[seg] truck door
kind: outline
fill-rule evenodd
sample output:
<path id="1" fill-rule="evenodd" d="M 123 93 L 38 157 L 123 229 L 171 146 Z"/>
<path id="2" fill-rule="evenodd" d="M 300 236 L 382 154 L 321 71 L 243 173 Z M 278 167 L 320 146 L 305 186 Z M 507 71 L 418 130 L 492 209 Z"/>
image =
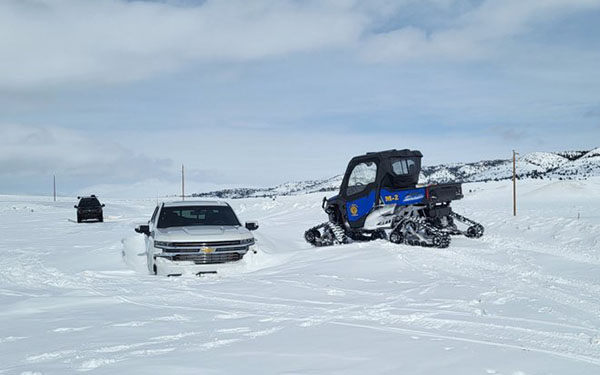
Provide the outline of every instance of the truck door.
<path id="1" fill-rule="evenodd" d="M 343 193 L 346 203 L 345 212 L 349 225 L 354 228 L 359 228 L 363 226 L 365 219 L 367 215 L 375 205 L 377 192 L 377 183 L 378 161 L 376 159 L 372 160 L 361 161 L 350 167 L 350 172 L 347 174 Z"/>
<path id="2" fill-rule="evenodd" d="M 157 205 L 154 210 L 150 220 L 148 222 L 149 228 L 151 235 L 149 236 L 144 236 L 146 244 L 146 249 L 148 249 L 153 246 L 153 242 L 154 232 L 156 228 L 157 215 L 159 211 L 160 206 L 158 205 Z"/>

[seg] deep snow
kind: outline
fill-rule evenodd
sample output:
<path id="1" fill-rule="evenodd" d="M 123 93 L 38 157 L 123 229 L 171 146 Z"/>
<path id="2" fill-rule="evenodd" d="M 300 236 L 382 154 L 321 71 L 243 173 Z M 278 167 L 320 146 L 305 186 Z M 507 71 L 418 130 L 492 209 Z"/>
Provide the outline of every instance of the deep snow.
<path id="1" fill-rule="evenodd" d="M 261 227 L 256 233 L 261 251 L 216 276 L 168 278 L 147 275 L 142 237 L 132 232 L 135 225 L 149 219 L 155 200 L 106 200 L 105 223 L 73 223 L 75 199 L 61 199 L 56 203 L 44 197 L 0 196 L 0 374 L 59 374 L 79 372 L 145 374 L 151 373 L 202 374 L 256 373 L 317 374 L 600 374 L 600 178 L 583 181 L 519 181 L 519 216 L 512 218 L 510 181 L 464 185 L 467 197 L 454 205 L 456 211 L 483 223 L 487 234 L 481 239 L 454 238 L 448 250 L 393 245 L 382 241 L 314 249 L 301 239 L 305 229 L 326 219 L 320 208 L 322 193 L 265 199 L 256 198 L 230 201 L 242 220 L 258 220 Z"/>

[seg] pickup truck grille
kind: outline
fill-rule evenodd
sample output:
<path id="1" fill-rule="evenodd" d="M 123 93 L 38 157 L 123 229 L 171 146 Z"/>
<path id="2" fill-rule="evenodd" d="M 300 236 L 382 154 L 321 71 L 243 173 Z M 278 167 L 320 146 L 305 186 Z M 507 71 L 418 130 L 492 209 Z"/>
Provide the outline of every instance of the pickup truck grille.
<path id="1" fill-rule="evenodd" d="M 171 259 L 174 261 L 191 261 L 197 264 L 214 264 L 230 262 L 237 261 L 242 259 L 243 255 L 239 253 L 214 253 L 206 254 L 202 253 L 190 254 L 182 254 L 174 255 Z"/>
<path id="2" fill-rule="evenodd" d="M 162 248 L 163 253 L 195 253 L 202 252 L 202 249 L 211 246 L 199 246 L 196 248 L 179 248 L 175 247 L 167 248 Z M 233 246 L 217 248 L 211 247 L 214 251 L 218 252 L 227 251 L 240 251 L 244 252 L 248 251 L 248 245 L 243 246 Z"/>
<path id="3" fill-rule="evenodd" d="M 242 241 L 238 240 L 231 241 L 220 241 L 198 242 L 175 242 L 171 243 L 170 247 L 178 248 L 179 247 L 199 247 L 197 248 L 206 247 L 213 247 L 225 246 L 240 245 Z"/>

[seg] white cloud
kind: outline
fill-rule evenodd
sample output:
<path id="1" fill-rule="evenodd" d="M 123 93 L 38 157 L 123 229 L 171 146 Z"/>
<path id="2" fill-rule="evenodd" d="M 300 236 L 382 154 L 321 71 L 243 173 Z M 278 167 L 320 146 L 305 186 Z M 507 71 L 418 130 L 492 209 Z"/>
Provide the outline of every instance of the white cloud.
<path id="1" fill-rule="evenodd" d="M 289 53 L 310 51 L 347 45 L 353 43 L 362 31 L 365 20 L 361 14 L 351 11 L 351 6 L 342 1 L 308 2 L 257 0 L 208 1 L 198 6 L 176 6 L 168 3 L 128 2 L 116 0 L 95 1 L 91 0 L 5 0 L 0 3 L 0 86 L 16 88 L 57 83 L 82 82 L 98 83 L 133 80 L 177 69 L 188 64 L 200 62 L 245 61 L 273 57 Z"/>
<path id="2" fill-rule="evenodd" d="M 573 12 L 600 6 L 600 0 L 487 0 L 477 6 L 465 0 L 380 0 L 366 2 L 351 0 L 304 1 L 274 0 L 210 0 L 197 4 L 177 5 L 171 2 L 155 2 L 112 0 L 5 0 L 0 2 L 0 88 L 17 89 L 76 83 L 102 84 L 137 80 L 199 64 L 230 62 L 243 62 L 274 58 L 288 54 L 343 49 L 361 55 L 368 61 L 446 60 L 467 61 L 488 58 L 503 50 L 501 43 L 531 30 L 535 23 Z M 431 30 L 418 24 L 420 13 L 440 13 L 432 18 L 444 20 Z M 397 16 L 403 16 L 402 21 L 395 23 Z"/>
<path id="3" fill-rule="evenodd" d="M 58 127 L 48 127 L 17 125 L 0 125 L 0 177 L 20 177 L 43 176 L 51 175 L 55 173 L 67 178 L 80 178 L 84 180 L 102 181 L 103 179 L 112 180 L 133 180 L 152 175 L 163 173 L 173 163 L 168 159 L 153 159 L 136 153 L 108 139 L 88 136 L 76 131 Z"/>
<path id="4" fill-rule="evenodd" d="M 41 181 L 49 181 L 54 174 L 60 182 L 62 194 L 76 191 L 84 193 L 97 191 L 107 195 L 114 195 L 137 192 L 146 196 L 153 196 L 157 194 L 176 194 L 179 190 L 181 165 L 172 160 L 197 161 L 197 140 L 203 138 L 197 134 L 166 132 L 152 138 L 151 148 L 146 146 L 150 143 L 148 139 L 140 135 L 118 139 L 110 133 L 96 132 L 92 134 L 61 127 L 0 124 L 0 185 L 4 192 L 24 190 L 35 192 L 37 184 Z M 231 176 L 220 171 L 218 161 L 210 165 L 204 162 L 197 162 L 192 165 L 186 165 L 186 178 L 190 191 L 201 191 L 220 188 L 226 182 L 231 187 Z M 180 158 L 183 147 L 188 150 L 184 158 Z M 219 146 L 212 149 L 219 152 Z"/>
<path id="5" fill-rule="evenodd" d="M 403 27 L 366 37 L 361 55 L 369 61 L 402 61 L 421 60 L 468 61 L 494 58 L 503 53 L 514 52 L 513 48 L 507 47 L 505 43 L 510 42 L 513 37 L 524 34 L 532 30 L 536 25 L 570 13 L 600 7 L 600 0 L 595 0 L 488 0 L 468 11 L 455 19 L 452 26 L 438 30 L 430 31 L 410 26 Z"/>

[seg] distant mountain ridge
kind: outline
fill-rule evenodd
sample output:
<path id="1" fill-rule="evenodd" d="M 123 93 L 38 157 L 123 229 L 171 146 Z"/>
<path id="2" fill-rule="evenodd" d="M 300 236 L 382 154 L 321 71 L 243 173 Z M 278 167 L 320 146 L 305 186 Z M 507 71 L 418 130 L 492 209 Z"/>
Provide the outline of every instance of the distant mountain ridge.
<path id="1" fill-rule="evenodd" d="M 558 179 L 585 179 L 592 176 L 600 176 L 600 147 L 587 151 L 535 152 L 526 154 L 517 158 L 517 178 Z M 504 180 L 512 178 L 512 160 L 487 160 L 469 163 L 454 163 L 431 166 L 423 166 L 419 181 L 426 184 L 456 182 L 479 182 Z M 191 197 L 207 197 L 230 198 L 265 197 L 335 191 L 339 189 L 343 175 L 337 175 L 328 179 L 290 182 L 267 188 L 234 188 L 202 193 L 194 193 Z"/>

